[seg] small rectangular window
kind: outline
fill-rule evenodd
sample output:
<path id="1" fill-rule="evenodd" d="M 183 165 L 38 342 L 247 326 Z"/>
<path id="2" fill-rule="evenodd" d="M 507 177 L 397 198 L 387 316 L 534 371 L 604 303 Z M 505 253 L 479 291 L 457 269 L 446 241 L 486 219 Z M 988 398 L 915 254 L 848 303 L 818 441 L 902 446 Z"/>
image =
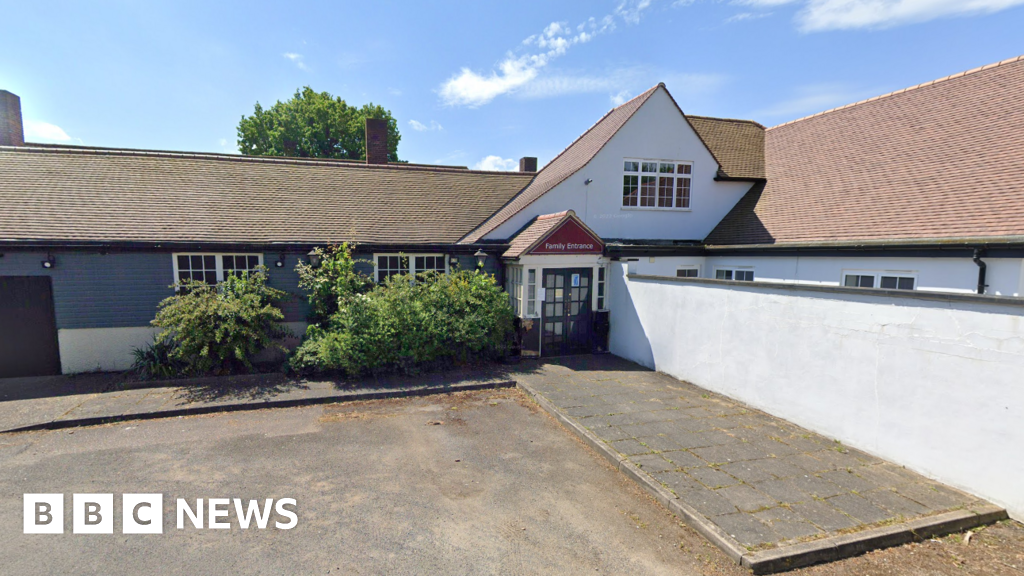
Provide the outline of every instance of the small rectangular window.
<path id="1" fill-rule="evenodd" d="M 676 208 L 689 208 L 690 204 L 690 178 L 678 178 L 676 181 Z"/>
<path id="2" fill-rule="evenodd" d="M 607 292 L 606 271 L 605 267 L 602 266 L 597 268 L 596 297 L 596 306 L 598 310 L 602 310 L 606 309 Z"/>
<path id="3" fill-rule="evenodd" d="M 753 270 L 747 269 L 738 269 L 718 268 L 715 272 L 715 278 L 721 280 L 750 281 L 754 281 L 754 274 Z"/>
<path id="4" fill-rule="evenodd" d="M 695 278 L 699 276 L 699 269 L 696 267 L 681 267 L 677 269 L 676 274 L 677 277 L 690 278 Z"/>
<path id="5" fill-rule="evenodd" d="M 914 278 L 910 277 L 888 276 L 882 275 L 880 282 L 880 287 L 884 289 L 914 290 Z"/>
<path id="6" fill-rule="evenodd" d="M 527 316 L 531 317 L 536 316 L 536 277 L 537 271 L 534 269 L 528 269 L 527 290 Z"/>
<path id="7" fill-rule="evenodd" d="M 624 161 L 624 172 L 639 172 L 639 162 L 635 161 Z"/>
<path id="8" fill-rule="evenodd" d="M 842 285 L 848 287 L 873 288 L 907 290 L 914 290 L 916 286 L 916 278 L 910 274 L 890 273 L 879 271 L 858 271 L 848 273 L 844 272 Z"/>
<path id="9" fill-rule="evenodd" d="M 656 173 L 658 170 L 658 162 L 642 162 L 642 172 L 649 173 Z"/>
<path id="10" fill-rule="evenodd" d="M 623 206 L 638 206 L 639 177 L 626 175 L 623 181 Z"/>
<path id="11" fill-rule="evenodd" d="M 229 276 L 255 271 L 262 261 L 262 256 L 258 254 L 174 254 L 171 261 L 176 271 L 176 282 L 182 282 L 188 280 L 194 280 L 213 285 L 223 281 Z"/>
<path id="12" fill-rule="evenodd" d="M 673 203 L 673 188 L 674 178 L 668 177 L 659 177 L 658 194 L 658 207 L 672 207 Z"/>
<path id="13" fill-rule="evenodd" d="M 656 194 L 657 177 L 653 176 L 641 176 L 640 197 L 640 207 L 654 207 Z"/>
<path id="14" fill-rule="evenodd" d="M 407 274 L 409 273 L 409 257 L 400 255 L 381 255 L 377 257 L 377 282 L 383 282 L 392 276 Z"/>

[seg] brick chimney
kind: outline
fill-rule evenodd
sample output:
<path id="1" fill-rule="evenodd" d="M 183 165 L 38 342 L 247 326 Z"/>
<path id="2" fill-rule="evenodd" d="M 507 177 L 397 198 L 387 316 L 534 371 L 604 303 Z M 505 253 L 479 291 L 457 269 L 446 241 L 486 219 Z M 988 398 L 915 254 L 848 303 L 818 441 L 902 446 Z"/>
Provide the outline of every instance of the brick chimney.
<path id="1" fill-rule="evenodd" d="M 519 172 L 537 172 L 537 157 L 522 157 L 519 162 Z"/>
<path id="2" fill-rule="evenodd" d="M 0 146 L 20 146 L 25 144 L 24 137 L 23 126 L 20 103 L 20 99 L 17 95 L 5 90 L 0 90 Z"/>
<path id="3" fill-rule="evenodd" d="M 387 164 L 388 160 L 388 128 L 387 121 L 383 119 L 375 119 L 367 118 L 365 124 L 366 164 Z"/>

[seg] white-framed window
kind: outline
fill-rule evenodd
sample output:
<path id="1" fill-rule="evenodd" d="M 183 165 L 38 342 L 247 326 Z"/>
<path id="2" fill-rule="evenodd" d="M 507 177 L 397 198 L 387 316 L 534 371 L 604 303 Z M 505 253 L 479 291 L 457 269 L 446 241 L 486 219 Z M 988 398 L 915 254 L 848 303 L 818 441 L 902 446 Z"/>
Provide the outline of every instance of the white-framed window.
<path id="1" fill-rule="evenodd" d="M 527 300 L 526 311 L 526 317 L 534 317 L 538 316 L 536 303 L 537 289 L 537 283 L 538 269 L 527 269 L 526 296 Z"/>
<path id="2" fill-rule="evenodd" d="M 377 282 L 382 282 L 391 276 L 405 274 L 417 274 L 433 272 L 442 273 L 447 273 L 447 258 L 442 254 L 374 254 L 375 272 L 374 277 Z"/>
<path id="3" fill-rule="evenodd" d="M 606 310 L 607 294 L 607 271 L 605 266 L 599 266 L 597 269 L 596 294 L 596 310 Z"/>
<path id="4" fill-rule="evenodd" d="M 178 283 L 190 279 L 212 284 L 224 281 L 231 274 L 240 275 L 244 272 L 252 272 L 259 266 L 263 264 L 263 254 L 219 254 L 197 253 L 176 253 L 172 255 L 174 277 Z"/>
<path id="5" fill-rule="evenodd" d="M 519 266 L 511 266 L 507 268 L 506 289 L 510 299 L 510 303 L 516 316 L 520 316 L 522 309 L 523 285 L 523 268 Z"/>
<path id="6" fill-rule="evenodd" d="M 630 208 L 690 210 L 690 203 L 692 168 L 692 162 L 642 159 L 624 159 L 623 164 L 623 192 L 622 207 Z"/>
<path id="7" fill-rule="evenodd" d="M 689 278 L 695 278 L 699 277 L 700 273 L 699 265 L 684 265 L 682 266 L 678 266 L 676 272 L 676 277 Z"/>
<path id="8" fill-rule="evenodd" d="M 869 271 L 855 270 L 843 272 L 843 286 L 848 287 L 877 288 L 907 290 L 913 290 L 917 287 L 916 273 L 904 271 Z"/>
<path id="9" fill-rule="evenodd" d="M 719 280 L 752 281 L 754 281 L 754 272 L 753 268 L 747 267 L 715 267 L 715 278 Z"/>

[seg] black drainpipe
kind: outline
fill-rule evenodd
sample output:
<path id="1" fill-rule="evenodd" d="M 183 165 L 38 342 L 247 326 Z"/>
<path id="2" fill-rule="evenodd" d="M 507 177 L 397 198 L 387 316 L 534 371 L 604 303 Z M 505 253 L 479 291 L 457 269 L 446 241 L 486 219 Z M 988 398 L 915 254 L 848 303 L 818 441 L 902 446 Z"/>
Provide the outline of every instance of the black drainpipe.
<path id="1" fill-rule="evenodd" d="M 986 288 L 986 273 L 987 265 L 981 258 L 984 250 L 975 248 L 973 255 L 973 261 L 979 267 L 977 293 L 980 294 L 985 294 Z"/>

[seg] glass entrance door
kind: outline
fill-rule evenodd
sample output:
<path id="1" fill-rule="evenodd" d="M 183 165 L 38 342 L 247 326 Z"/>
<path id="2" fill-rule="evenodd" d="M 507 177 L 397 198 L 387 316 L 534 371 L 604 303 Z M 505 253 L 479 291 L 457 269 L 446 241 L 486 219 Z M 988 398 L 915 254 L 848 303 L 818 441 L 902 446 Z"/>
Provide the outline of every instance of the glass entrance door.
<path id="1" fill-rule="evenodd" d="M 568 269 L 545 269 L 543 273 L 543 282 L 544 294 L 542 316 L 543 331 L 541 352 L 543 356 L 555 356 L 590 352 L 592 345 L 592 311 L 591 306 L 592 268 L 570 268 Z"/>

